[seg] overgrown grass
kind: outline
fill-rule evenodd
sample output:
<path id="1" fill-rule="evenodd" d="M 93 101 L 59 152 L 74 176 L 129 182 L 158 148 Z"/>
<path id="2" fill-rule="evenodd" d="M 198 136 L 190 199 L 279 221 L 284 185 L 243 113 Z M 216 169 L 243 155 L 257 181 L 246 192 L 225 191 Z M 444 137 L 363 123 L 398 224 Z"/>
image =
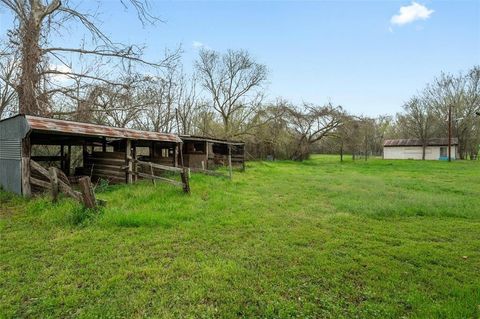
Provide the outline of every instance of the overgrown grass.
<path id="1" fill-rule="evenodd" d="M 293 317 L 360 318 L 478 318 L 480 303 L 480 212 L 478 206 L 480 191 L 480 164 L 476 162 L 432 162 L 375 160 L 339 163 L 337 157 L 322 156 L 303 163 L 285 162 L 257 162 L 248 164 L 246 173 L 235 173 L 233 180 L 194 174 L 191 181 L 192 195 L 185 195 L 177 188 L 166 185 L 145 183 L 103 187 L 99 197 L 109 202 L 100 213 L 84 210 L 67 198 L 54 205 L 42 198 L 27 201 L 0 191 L 0 317 L 222 317 L 256 317 L 279 318 Z"/>

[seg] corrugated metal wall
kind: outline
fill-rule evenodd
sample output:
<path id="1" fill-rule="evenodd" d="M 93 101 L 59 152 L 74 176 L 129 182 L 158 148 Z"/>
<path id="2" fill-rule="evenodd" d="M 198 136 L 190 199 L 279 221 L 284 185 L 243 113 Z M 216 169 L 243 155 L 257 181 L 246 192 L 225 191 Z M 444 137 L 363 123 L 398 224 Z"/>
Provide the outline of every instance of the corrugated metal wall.
<path id="1" fill-rule="evenodd" d="M 28 131 L 28 124 L 23 116 L 18 116 L 0 122 L 0 186 L 5 190 L 19 194 L 22 194 L 21 183 L 21 164 L 22 140 Z"/>

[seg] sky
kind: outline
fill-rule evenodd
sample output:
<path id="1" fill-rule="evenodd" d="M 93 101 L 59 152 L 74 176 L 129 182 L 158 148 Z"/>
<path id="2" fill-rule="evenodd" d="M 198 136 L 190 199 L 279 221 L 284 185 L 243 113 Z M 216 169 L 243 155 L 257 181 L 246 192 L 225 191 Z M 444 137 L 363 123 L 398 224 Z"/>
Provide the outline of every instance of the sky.
<path id="1" fill-rule="evenodd" d="M 342 106 L 352 113 L 373 116 L 384 114 L 394 114 L 400 111 L 402 104 L 442 72 L 458 73 L 480 64 L 480 1 L 328 1 L 151 1 L 150 12 L 164 21 L 152 26 L 143 26 L 137 19 L 133 10 L 126 10 L 116 1 L 100 1 L 87 0 L 80 2 L 80 7 L 90 9 L 99 8 L 102 29 L 116 42 L 146 44 L 146 59 L 157 60 L 166 49 L 182 45 L 185 70 L 190 71 L 200 48 L 204 47 L 223 52 L 229 49 L 247 49 L 257 61 L 266 65 L 269 71 L 267 87 L 268 99 L 273 100 L 280 96 L 295 103 L 309 102 L 320 104 L 328 102 Z M 75 44 L 83 31 L 71 30 L 67 34 L 59 35 L 59 41 Z M 0 14 L 0 26 L 4 29 L 8 26 L 9 15 L 3 10 Z"/>

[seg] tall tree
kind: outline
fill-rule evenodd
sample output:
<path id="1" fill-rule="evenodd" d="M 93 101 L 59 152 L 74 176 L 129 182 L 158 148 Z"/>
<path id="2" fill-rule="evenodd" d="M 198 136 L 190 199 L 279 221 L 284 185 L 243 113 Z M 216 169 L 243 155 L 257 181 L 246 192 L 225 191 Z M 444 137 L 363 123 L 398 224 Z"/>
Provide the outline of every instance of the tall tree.
<path id="1" fill-rule="evenodd" d="M 100 59 L 124 59 L 160 67 L 163 63 L 148 63 L 141 58 L 142 51 L 140 47 L 123 45 L 112 42 L 99 28 L 93 13 L 79 11 L 77 5 L 71 1 L 62 2 L 58 0 L 45 1 L 41 0 L 0 0 L 0 4 L 9 9 L 14 14 L 14 28 L 9 34 L 12 45 L 16 46 L 20 55 L 19 61 L 20 73 L 16 89 L 18 96 L 20 112 L 28 114 L 47 114 L 49 105 L 48 98 L 52 92 L 45 92 L 45 87 L 52 75 L 74 77 L 98 81 L 109 82 L 105 78 L 73 71 L 65 55 L 92 55 Z M 50 46 L 51 42 L 50 31 L 61 32 L 67 24 L 72 22 L 82 25 L 88 30 L 94 39 L 93 46 L 89 48 L 81 47 L 77 48 L 59 47 Z M 137 0 L 121 0 L 121 4 L 126 7 L 130 6 L 135 9 L 140 20 L 144 23 L 152 23 L 157 19 L 150 14 L 147 2 Z M 62 68 L 51 67 L 50 59 L 55 59 Z M 57 87 L 54 92 L 62 92 Z"/>
<path id="2" fill-rule="evenodd" d="M 293 107 L 289 108 L 288 112 L 289 118 L 289 124 L 295 134 L 296 140 L 296 147 L 291 159 L 298 160 L 303 160 L 308 158 L 311 152 L 311 148 L 313 144 L 330 135 L 341 125 L 344 118 L 344 110 L 339 106 L 335 107 L 330 104 L 323 106 L 319 106 L 311 104 L 304 104 L 303 108 Z"/>
<path id="3" fill-rule="evenodd" d="M 422 159 L 425 160 L 426 147 L 429 139 L 433 137 L 435 130 L 435 120 L 436 120 L 433 108 L 431 106 L 426 100 L 419 97 L 413 97 L 403 105 L 404 113 L 397 116 L 397 123 L 403 130 L 407 136 L 412 136 L 421 140 L 422 146 Z"/>
<path id="4" fill-rule="evenodd" d="M 196 62 L 196 67 L 201 84 L 207 91 L 211 98 L 210 102 L 213 109 L 220 117 L 223 124 L 223 135 L 228 138 L 237 135 L 242 130 L 241 126 L 251 118 L 259 107 L 264 93 L 261 89 L 267 78 L 267 69 L 265 65 L 257 63 L 247 51 L 241 50 L 237 51 L 229 50 L 226 54 L 221 54 L 212 50 L 204 49 L 200 51 L 198 60 Z"/>

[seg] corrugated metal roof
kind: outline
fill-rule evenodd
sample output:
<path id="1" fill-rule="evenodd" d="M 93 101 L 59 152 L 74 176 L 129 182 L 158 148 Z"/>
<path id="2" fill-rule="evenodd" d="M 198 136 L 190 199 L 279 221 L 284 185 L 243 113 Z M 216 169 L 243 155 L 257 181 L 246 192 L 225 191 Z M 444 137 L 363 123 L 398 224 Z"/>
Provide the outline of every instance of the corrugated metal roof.
<path id="1" fill-rule="evenodd" d="M 227 140 L 225 139 L 213 138 L 209 137 L 192 135 L 180 135 L 181 139 L 185 141 L 185 140 L 198 141 L 205 141 L 213 143 L 231 144 L 234 145 L 241 145 L 246 144 L 242 141 Z"/>
<path id="2" fill-rule="evenodd" d="M 163 141 L 181 143 L 181 140 L 177 135 L 173 134 L 138 130 L 126 128 L 119 128 L 93 124 L 54 119 L 26 115 L 25 117 L 31 129 L 36 131 L 62 133 L 75 135 L 92 136 L 116 138 L 126 138 L 136 140 Z"/>
<path id="3" fill-rule="evenodd" d="M 422 139 L 390 139 L 384 141 L 384 147 L 407 146 L 422 146 L 423 144 L 421 140 Z M 427 141 L 427 146 L 447 146 L 448 144 L 448 138 L 432 138 Z M 458 145 L 458 139 L 456 138 L 452 138 L 451 140 L 451 144 L 454 145 Z"/>

